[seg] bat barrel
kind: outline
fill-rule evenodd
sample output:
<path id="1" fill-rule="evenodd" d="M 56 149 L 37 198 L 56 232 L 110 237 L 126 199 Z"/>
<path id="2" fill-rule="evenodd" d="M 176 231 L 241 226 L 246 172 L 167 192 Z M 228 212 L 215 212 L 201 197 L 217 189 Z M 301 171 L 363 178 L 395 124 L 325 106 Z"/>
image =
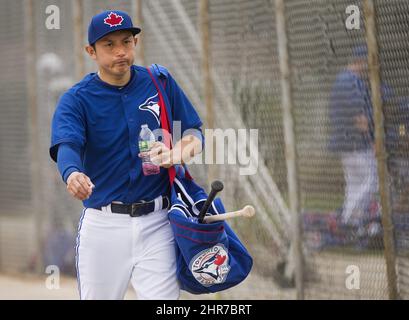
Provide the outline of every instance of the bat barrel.
<path id="1" fill-rule="evenodd" d="M 243 209 L 237 211 L 222 213 L 224 214 L 213 215 L 204 217 L 204 222 L 206 223 L 210 223 L 218 221 L 223 221 L 228 219 L 242 217 L 246 218 L 250 218 L 254 216 L 255 212 L 255 208 L 249 205 L 248 205 L 243 208 Z"/>

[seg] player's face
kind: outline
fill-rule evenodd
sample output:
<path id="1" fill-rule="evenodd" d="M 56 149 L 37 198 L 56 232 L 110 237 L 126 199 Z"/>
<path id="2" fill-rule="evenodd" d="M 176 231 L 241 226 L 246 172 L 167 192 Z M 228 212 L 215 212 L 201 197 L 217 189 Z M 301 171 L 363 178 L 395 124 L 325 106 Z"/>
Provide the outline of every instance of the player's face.
<path id="1" fill-rule="evenodd" d="M 134 61 L 134 50 L 137 40 L 130 31 L 117 31 L 109 34 L 96 42 L 95 47 L 96 49 L 94 59 L 100 67 L 104 69 L 104 71 L 117 76 L 120 76 L 128 72 L 130 67 Z"/>

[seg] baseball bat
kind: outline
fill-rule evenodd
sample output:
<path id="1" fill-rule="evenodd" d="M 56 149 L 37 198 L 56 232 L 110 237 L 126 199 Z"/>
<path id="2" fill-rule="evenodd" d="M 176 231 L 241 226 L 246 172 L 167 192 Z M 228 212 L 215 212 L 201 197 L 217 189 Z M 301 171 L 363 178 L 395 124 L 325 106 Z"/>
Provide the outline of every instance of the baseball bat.
<path id="1" fill-rule="evenodd" d="M 217 194 L 219 192 L 224 188 L 223 184 L 221 181 L 215 180 L 217 181 L 213 181 L 211 185 L 211 191 L 207 199 L 200 212 L 198 217 L 198 221 L 199 223 L 203 223 L 203 220 L 210 206 Z"/>
<path id="2" fill-rule="evenodd" d="M 218 221 L 223 221 L 227 219 L 239 217 L 245 217 L 249 218 L 254 216 L 255 214 L 255 210 L 253 206 L 247 205 L 245 207 L 240 210 L 235 211 L 222 214 L 207 216 L 203 219 L 205 223 L 210 223 Z"/>

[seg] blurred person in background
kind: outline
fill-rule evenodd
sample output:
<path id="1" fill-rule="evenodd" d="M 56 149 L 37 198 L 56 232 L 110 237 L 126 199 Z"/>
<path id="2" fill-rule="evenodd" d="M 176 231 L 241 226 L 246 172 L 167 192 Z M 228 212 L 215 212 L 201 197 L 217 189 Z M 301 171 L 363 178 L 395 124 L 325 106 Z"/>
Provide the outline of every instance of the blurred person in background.
<path id="1" fill-rule="evenodd" d="M 374 196 L 378 190 L 377 168 L 374 149 L 374 130 L 373 111 L 367 77 L 368 66 L 367 61 L 367 48 L 364 44 L 354 47 L 352 60 L 337 76 L 330 95 L 330 111 L 331 133 L 329 149 L 339 155 L 342 163 L 345 181 L 345 196 L 341 216 L 341 222 L 346 225 L 358 227 L 364 223 L 365 215 Z"/>

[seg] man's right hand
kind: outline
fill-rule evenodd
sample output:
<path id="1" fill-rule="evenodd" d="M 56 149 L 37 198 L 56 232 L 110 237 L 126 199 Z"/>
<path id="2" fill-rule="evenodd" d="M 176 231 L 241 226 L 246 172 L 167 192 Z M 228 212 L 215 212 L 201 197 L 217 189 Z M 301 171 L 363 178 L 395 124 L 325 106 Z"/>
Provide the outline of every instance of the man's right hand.
<path id="1" fill-rule="evenodd" d="M 95 187 L 88 176 L 80 172 L 72 172 L 67 179 L 67 189 L 70 194 L 75 198 L 80 200 L 84 200 L 88 199 L 91 194 L 94 187 Z"/>

